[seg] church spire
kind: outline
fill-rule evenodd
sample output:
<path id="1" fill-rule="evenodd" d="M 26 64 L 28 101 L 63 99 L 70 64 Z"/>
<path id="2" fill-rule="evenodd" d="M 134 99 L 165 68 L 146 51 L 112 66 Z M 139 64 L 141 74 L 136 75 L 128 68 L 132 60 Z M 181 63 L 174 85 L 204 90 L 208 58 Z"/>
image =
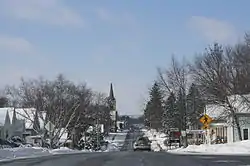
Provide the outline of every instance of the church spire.
<path id="1" fill-rule="evenodd" d="M 12 124 L 16 124 L 17 118 L 16 111 L 15 107 L 13 111 Z"/>
<path id="2" fill-rule="evenodd" d="M 113 86 L 111 82 L 110 86 L 110 90 L 109 97 L 111 100 L 115 100 L 113 89 Z"/>

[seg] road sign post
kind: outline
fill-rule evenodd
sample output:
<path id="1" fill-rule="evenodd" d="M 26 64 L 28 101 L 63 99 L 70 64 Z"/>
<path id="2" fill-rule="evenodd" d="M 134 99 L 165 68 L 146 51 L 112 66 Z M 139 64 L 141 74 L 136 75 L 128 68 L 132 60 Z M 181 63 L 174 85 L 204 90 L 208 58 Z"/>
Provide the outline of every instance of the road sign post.
<path id="1" fill-rule="evenodd" d="M 45 128 L 49 133 L 50 146 L 52 149 L 53 142 L 52 144 L 52 139 L 53 135 L 52 134 L 54 133 L 52 133 L 54 130 L 55 126 L 52 122 L 48 121 L 48 122 L 45 126 Z"/>
<path id="2" fill-rule="evenodd" d="M 206 131 L 206 143 L 210 144 L 211 143 L 210 134 L 210 129 L 209 131 L 210 125 L 213 120 L 211 117 L 206 114 L 205 114 L 200 118 L 200 122 L 203 124 L 202 129 Z"/>

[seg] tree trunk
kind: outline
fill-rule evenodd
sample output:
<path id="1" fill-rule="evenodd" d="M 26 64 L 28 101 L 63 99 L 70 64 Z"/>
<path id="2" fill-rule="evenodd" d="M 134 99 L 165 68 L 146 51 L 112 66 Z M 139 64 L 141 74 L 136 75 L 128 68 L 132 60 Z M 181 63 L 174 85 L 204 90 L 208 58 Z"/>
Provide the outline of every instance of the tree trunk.
<path id="1" fill-rule="evenodd" d="M 242 141 L 241 126 L 240 128 L 239 120 L 237 116 L 235 111 L 236 111 L 229 101 L 227 97 L 226 100 L 226 102 L 229 107 L 231 114 L 233 115 L 233 119 L 235 122 L 237 130 L 239 136 L 239 140 Z M 234 124 L 233 126 L 233 131 L 234 129 Z"/>
<path id="2" fill-rule="evenodd" d="M 233 117 L 236 125 L 236 126 L 239 137 L 239 140 L 242 141 L 242 138 L 241 129 L 238 118 L 235 113 Z"/>

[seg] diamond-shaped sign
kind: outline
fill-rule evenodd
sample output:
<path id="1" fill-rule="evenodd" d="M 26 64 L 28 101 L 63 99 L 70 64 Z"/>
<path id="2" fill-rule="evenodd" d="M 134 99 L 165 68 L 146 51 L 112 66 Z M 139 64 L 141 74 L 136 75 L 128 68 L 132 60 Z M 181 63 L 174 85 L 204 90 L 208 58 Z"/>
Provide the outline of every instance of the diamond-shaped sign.
<path id="1" fill-rule="evenodd" d="M 204 124 L 210 124 L 213 120 L 211 117 L 206 114 L 205 114 L 200 118 L 200 122 Z"/>
<path id="2" fill-rule="evenodd" d="M 202 127 L 203 130 L 209 129 L 209 125 L 205 123 Z"/>

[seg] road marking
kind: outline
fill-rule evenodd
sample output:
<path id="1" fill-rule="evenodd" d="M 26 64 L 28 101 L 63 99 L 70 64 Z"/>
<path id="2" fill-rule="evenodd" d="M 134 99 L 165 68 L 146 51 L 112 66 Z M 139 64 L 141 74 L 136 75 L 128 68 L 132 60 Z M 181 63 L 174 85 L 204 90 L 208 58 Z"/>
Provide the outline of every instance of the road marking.
<path id="1" fill-rule="evenodd" d="M 200 156 L 197 158 L 206 159 L 211 159 L 216 157 L 206 156 Z"/>
<path id="2" fill-rule="evenodd" d="M 140 166 L 144 166 L 143 158 L 141 158 L 139 159 L 140 165 Z"/>
<path id="3" fill-rule="evenodd" d="M 231 162 L 236 163 L 234 162 L 239 162 L 241 161 L 233 160 L 216 160 L 211 162 L 224 163 L 233 163 Z"/>

